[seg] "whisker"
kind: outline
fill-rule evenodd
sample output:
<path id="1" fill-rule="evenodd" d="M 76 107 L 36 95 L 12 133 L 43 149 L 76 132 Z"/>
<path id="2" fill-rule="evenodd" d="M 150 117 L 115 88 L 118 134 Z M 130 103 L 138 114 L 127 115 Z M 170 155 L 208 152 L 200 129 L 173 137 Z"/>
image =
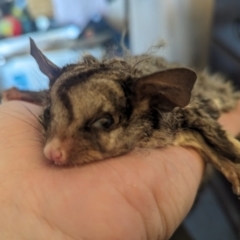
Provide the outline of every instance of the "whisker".
<path id="1" fill-rule="evenodd" d="M 24 142 L 28 141 L 33 142 L 37 142 L 41 144 L 42 146 L 44 143 L 45 142 L 43 137 L 39 137 L 39 139 L 35 138 L 23 138 L 21 137 L 21 138 L 20 142 Z M 23 136 L 27 135 L 26 134 L 26 131 L 22 132 L 16 132 L 12 134 L 8 134 L 8 137 L 6 138 L 12 139 L 13 137 Z"/>
<path id="2" fill-rule="evenodd" d="M 28 107 L 23 104 L 23 105 L 31 114 L 34 118 L 35 120 L 36 118 L 37 122 L 35 126 L 37 129 L 38 127 L 38 131 L 44 133 L 45 131 L 44 132 L 45 128 L 44 125 L 41 119 L 40 120 L 40 116 L 36 116 Z M 14 110 L 14 111 L 19 113 L 24 116 L 25 116 L 22 112 L 14 108 L 9 108 L 13 110 Z M 31 125 L 31 123 L 33 127 L 33 124 L 31 122 L 27 122 Z M 32 120 L 31 118 L 30 120 Z"/>
<path id="3" fill-rule="evenodd" d="M 39 139 L 27 139 L 29 140 L 41 143 L 41 144 L 45 144 L 43 143 L 45 142 Z"/>
<path id="4" fill-rule="evenodd" d="M 40 125 L 35 126 L 35 125 L 30 122 L 24 120 L 24 119 L 13 114 L 11 114 L 7 112 L 1 111 L 1 112 L 9 115 L 18 119 L 18 120 L 22 120 L 21 121 L 26 123 L 27 124 L 28 124 L 38 131 L 39 132 L 43 131 L 42 130 L 42 128 L 40 128 Z"/>
<path id="5" fill-rule="evenodd" d="M 34 114 L 24 103 L 23 105 L 34 118 L 38 120 L 40 118 Z"/>
<path id="6" fill-rule="evenodd" d="M 11 107 L 8 106 L 8 109 L 13 110 L 15 112 L 19 113 L 24 116 L 25 116 L 23 112 L 15 108 Z"/>
<path id="7" fill-rule="evenodd" d="M 33 144 L 29 145 L 31 144 L 27 144 L 27 146 L 33 148 L 31 149 L 36 148 L 38 151 L 39 149 L 39 145 L 34 144 L 36 145 Z M 26 146 L 26 144 L 24 145 L 16 145 L 15 144 L 14 149 L 21 148 L 24 146 Z M 10 149 L 11 151 L 12 147 L 13 146 L 8 146 L 10 147 L 5 147 L 4 150 L 9 150 Z"/>
<path id="8" fill-rule="evenodd" d="M 44 128 L 45 130 L 44 125 L 40 116 L 36 116 L 27 106 L 23 104 L 25 108 L 30 112 L 28 113 L 31 113 L 33 117 L 37 120 L 38 124 L 39 122 L 40 124 L 43 128 L 44 131 Z"/>

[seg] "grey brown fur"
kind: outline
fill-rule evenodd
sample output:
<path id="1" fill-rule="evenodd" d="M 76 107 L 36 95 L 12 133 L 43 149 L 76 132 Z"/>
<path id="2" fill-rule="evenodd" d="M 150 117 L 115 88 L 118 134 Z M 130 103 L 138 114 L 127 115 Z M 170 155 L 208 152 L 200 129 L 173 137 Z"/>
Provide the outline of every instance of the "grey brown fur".
<path id="1" fill-rule="evenodd" d="M 49 90 L 39 93 L 22 93 L 15 90 L 11 97 L 11 90 L 5 93 L 8 99 L 15 98 L 35 102 L 44 106 L 44 112 L 40 119 L 44 127 L 46 143 L 56 137 L 61 141 L 63 147 L 67 153 L 67 164 L 79 164 L 114 157 L 128 152 L 135 148 L 155 148 L 173 145 L 195 148 L 204 159 L 220 171 L 232 183 L 234 192 L 240 196 L 240 143 L 221 128 L 217 121 L 221 113 L 232 110 L 240 98 L 240 93 L 234 90 L 233 86 L 220 75 L 210 75 L 206 72 L 197 73 L 197 80 L 195 84 L 196 76 L 193 71 L 168 63 L 162 58 L 145 55 L 133 57 L 129 56 L 124 59 L 107 59 L 100 61 L 91 56 L 85 56 L 82 62 L 69 65 L 60 69 L 44 56 L 32 41 L 32 54 L 38 63 L 41 70 L 50 78 Z M 21 95 L 16 98 L 17 93 Z"/>

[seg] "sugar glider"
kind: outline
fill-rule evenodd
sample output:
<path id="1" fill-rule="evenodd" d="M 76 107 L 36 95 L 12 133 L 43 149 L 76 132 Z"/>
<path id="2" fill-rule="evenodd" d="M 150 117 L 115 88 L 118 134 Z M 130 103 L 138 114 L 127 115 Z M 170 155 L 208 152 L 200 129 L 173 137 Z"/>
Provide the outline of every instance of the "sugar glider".
<path id="1" fill-rule="evenodd" d="M 193 70 L 169 63 L 162 58 L 149 55 L 131 56 L 98 60 L 91 55 L 85 56 L 81 62 L 70 64 L 60 68 L 50 61 L 37 47 L 34 41 L 30 38 L 31 48 L 31 54 L 35 59 L 40 69 L 49 79 L 49 89 L 39 92 L 20 91 L 15 88 L 5 91 L 3 95 L 4 100 L 19 99 L 35 103 L 43 106 L 43 113 L 39 118 L 44 130 L 45 143 L 43 149 L 46 158 L 59 165 L 72 165 L 86 163 L 122 155 L 136 148 L 159 148 L 173 145 L 178 146 L 191 147 L 197 150 L 204 160 L 212 165 L 221 172 L 232 184 L 234 193 L 240 196 L 240 143 L 223 129 L 217 121 L 222 112 L 226 112 L 234 108 L 240 97 L 240 92 L 236 91 L 232 84 L 219 75 L 210 75 L 205 72 L 197 73 Z"/>

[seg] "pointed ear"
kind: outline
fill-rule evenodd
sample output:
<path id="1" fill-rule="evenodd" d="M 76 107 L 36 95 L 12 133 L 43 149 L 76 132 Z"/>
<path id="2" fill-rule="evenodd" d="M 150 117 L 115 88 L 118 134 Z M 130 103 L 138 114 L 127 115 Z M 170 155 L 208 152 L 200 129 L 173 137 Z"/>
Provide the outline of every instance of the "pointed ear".
<path id="1" fill-rule="evenodd" d="M 185 107 L 190 102 L 191 94 L 192 89 L 197 78 L 197 76 L 195 72 L 189 69 L 183 68 L 179 68 L 175 69 L 171 69 L 158 72 L 152 74 L 136 80 L 133 86 L 134 91 L 136 94 L 137 101 L 141 101 L 142 99 L 149 98 L 151 102 L 157 103 L 159 108 L 164 111 L 170 111 L 177 106 L 181 107 Z"/>
<path id="2" fill-rule="evenodd" d="M 30 52 L 33 57 L 36 61 L 42 73 L 44 74 L 49 78 L 50 82 L 50 86 L 52 85 L 54 80 L 59 74 L 61 70 L 61 68 L 60 68 L 53 63 L 40 51 L 36 45 L 36 44 L 33 39 L 30 38 Z"/>

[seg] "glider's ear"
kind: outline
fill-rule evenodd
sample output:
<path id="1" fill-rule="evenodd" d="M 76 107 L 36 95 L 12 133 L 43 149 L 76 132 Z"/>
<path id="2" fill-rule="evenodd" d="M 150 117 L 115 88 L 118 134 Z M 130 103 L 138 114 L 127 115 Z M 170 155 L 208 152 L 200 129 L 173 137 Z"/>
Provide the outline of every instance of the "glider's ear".
<path id="1" fill-rule="evenodd" d="M 49 78 L 50 82 L 49 81 L 50 86 L 51 86 L 56 78 L 59 74 L 61 70 L 61 68 L 60 68 L 53 63 L 40 51 L 36 45 L 36 44 L 33 39 L 30 38 L 30 52 L 33 57 L 36 61 L 42 73 L 46 75 Z"/>
<path id="2" fill-rule="evenodd" d="M 195 72 L 189 69 L 183 68 L 177 68 L 175 69 L 171 69 L 158 72 L 152 74 L 138 79 L 134 82 L 133 89 L 136 95 L 136 101 L 140 101 L 143 99 L 150 98 L 151 102 L 157 102 L 160 109 L 164 111 L 170 111 L 174 108 L 178 106 L 180 107 L 184 107 L 189 104 L 191 96 L 191 92 L 197 77 Z"/>

